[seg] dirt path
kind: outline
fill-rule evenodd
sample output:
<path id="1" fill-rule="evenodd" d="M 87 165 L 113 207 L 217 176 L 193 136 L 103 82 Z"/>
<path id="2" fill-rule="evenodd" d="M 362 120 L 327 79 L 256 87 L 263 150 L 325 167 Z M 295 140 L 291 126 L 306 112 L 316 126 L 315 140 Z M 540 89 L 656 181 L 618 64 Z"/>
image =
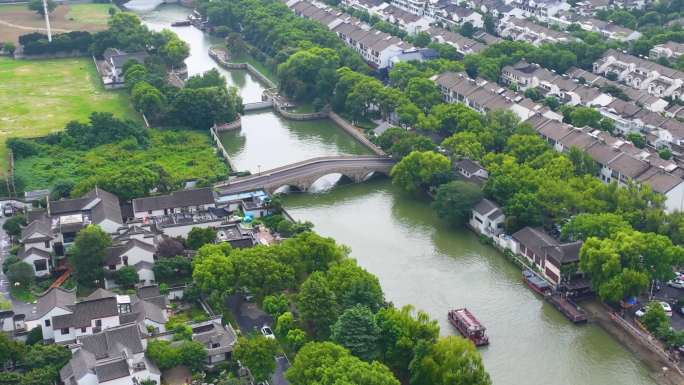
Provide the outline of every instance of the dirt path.
<path id="1" fill-rule="evenodd" d="M 650 349 L 643 343 L 637 340 L 631 335 L 611 320 L 608 312 L 605 307 L 596 301 L 582 302 L 582 307 L 587 310 L 590 315 L 590 320 L 601 326 L 605 330 L 614 337 L 643 362 L 648 366 L 652 373 L 652 376 L 659 385 L 680 385 L 684 384 L 684 378 L 672 368 L 673 363 L 665 359 Z M 663 370 L 666 366 L 668 370 Z"/>
<path id="2" fill-rule="evenodd" d="M 13 28 L 30 31 L 44 31 L 48 30 L 46 28 L 34 27 L 28 27 L 15 24 L 0 19 L 0 24 L 3 25 Z M 62 29 L 56 28 L 52 28 L 50 29 L 54 32 L 72 32 L 69 30 Z"/>

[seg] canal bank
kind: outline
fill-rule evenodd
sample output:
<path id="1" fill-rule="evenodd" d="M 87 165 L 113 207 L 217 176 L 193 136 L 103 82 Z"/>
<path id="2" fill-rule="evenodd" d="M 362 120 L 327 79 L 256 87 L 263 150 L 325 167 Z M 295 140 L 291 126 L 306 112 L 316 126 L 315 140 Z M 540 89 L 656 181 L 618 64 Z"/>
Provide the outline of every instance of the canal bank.
<path id="1" fill-rule="evenodd" d="M 387 180 L 378 180 L 359 185 L 342 186 L 324 194 L 299 194 L 285 197 L 284 205 L 295 220 L 307 220 L 313 222 L 317 231 L 351 247 L 353 256 L 360 264 L 379 278 L 388 300 L 399 306 L 413 304 L 439 321 L 442 335 L 457 334 L 445 318 L 449 308 L 468 307 L 488 329 L 491 345 L 480 349 L 487 369 L 496 385 L 512 385 L 522 383 L 529 385 L 642 385 L 655 383 L 650 370 L 636 357 L 597 324 L 577 326 L 571 324 L 555 309 L 527 288 L 521 280 L 520 270 L 493 248 L 481 243 L 476 235 L 469 231 L 450 228 L 437 219 L 428 202 L 415 200 L 402 194 Z"/>
<path id="2" fill-rule="evenodd" d="M 609 384 L 642 385 L 655 383 L 648 368 L 601 328 L 592 324 L 576 328 L 522 284 L 519 270 L 492 248 L 480 243 L 478 237 L 468 231 L 451 229 L 438 220 L 427 202 L 421 202 L 405 197 L 385 180 L 338 188 L 326 194 L 304 194 L 285 197 L 285 206 L 295 219 L 312 221 L 319 232 L 352 247 L 352 255 L 367 269 L 378 276 L 388 299 L 397 305 L 412 304 L 439 320 L 442 334 L 455 334 L 445 317 L 448 309 L 467 306 L 488 326 L 492 344 L 481 350 L 486 367 L 496 384 L 567 385 L 600 385 Z M 222 134 L 220 139 L 238 168 L 256 172 L 317 156 L 367 153 L 366 149 L 329 121 L 299 122 L 285 121 L 272 111 L 245 114 L 242 130 Z M 171 28 L 191 46 L 191 57 L 186 61 L 191 75 L 218 67 L 208 55 L 208 48 L 217 43 L 193 27 Z M 244 71 L 222 71 L 230 85 L 237 85 L 246 103 L 260 100 L 264 87 Z M 154 29 L 168 28 L 171 22 L 184 18 L 189 10 L 173 6 L 165 6 L 157 10 L 140 14 L 146 24 Z"/>

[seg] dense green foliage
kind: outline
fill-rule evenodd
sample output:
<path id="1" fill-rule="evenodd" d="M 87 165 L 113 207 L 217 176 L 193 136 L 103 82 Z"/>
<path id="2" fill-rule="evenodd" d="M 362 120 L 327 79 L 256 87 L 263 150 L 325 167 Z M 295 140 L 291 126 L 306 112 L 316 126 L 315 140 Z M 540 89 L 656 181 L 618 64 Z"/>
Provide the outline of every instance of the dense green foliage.
<path id="1" fill-rule="evenodd" d="M 294 385 L 303 385 L 318 384 L 323 385 L 346 384 L 398 385 L 400 384 L 385 365 L 375 361 L 369 364 L 352 355 L 345 348 L 330 342 L 312 342 L 305 345 L 298 353 L 291 368 L 286 373 L 287 379 Z"/>
<path id="2" fill-rule="evenodd" d="M 481 358 L 474 345 L 470 341 L 457 337 L 451 336 L 442 338 L 425 350 L 421 350 L 411 365 L 412 372 L 410 385 L 491 385 L 492 381 L 484 369 Z"/>
<path id="3" fill-rule="evenodd" d="M 74 271 L 77 281 L 81 284 L 87 287 L 91 287 L 95 286 L 95 281 L 103 279 L 103 272 L 102 265 L 107 255 L 106 250 L 111 244 L 111 237 L 106 233 L 97 225 L 89 225 L 78 232 L 69 256 L 69 261 Z"/>
<path id="4" fill-rule="evenodd" d="M 470 217 L 473 206 L 482 199 L 483 194 L 480 188 L 475 184 L 469 182 L 459 181 L 453 181 L 439 186 L 432 206 L 440 217 L 453 225 L 460 226 L 464 225 Z"/>
<path id="5" fill-rule="evenodd" d="M 155 340 L 148 343 L 146 354 L 160 369 L 164 370 L 172 368 L 179 365 L 185 365 L 194 372 L 202 370 L 207 356 L 207 353 L 203 344 L 193 341 L 185 341 L 173 343 L 163 340 Z"/>
<path id="6" fill-rule="evenodd" d="M 68 362 L 71 357 L 71 351 L 64 346 L 52 344 L 48 345 L 37 344 L 29 345 L 13 340 L 6 334 L 0 332 L 0 366 L 14 367 L 16 365 L 21 367 L 22 371 L 6 371 L 0 372 L 0 383 L 8 385 L 53 385 L 59 378 L 59 370 Z M 32 330 L 42 330 L 38 327 Z"/>
<path id="7" fill-rule="evenodd" d="M 43 140 L 30 141 L 37 149 L 35 155 L 20 158 L 15 165 L 15 183 L 27 190 L 53 186 L 68 180 L 74 185 L 69 191 L 72 196 L 80 196 L 96 185 L 116 195 L 122 200 L 148 195 L 151 189 L 156 188 L 160 192 L 170 192 L 182 187 L 182 183 L 189 180 L 198 180 L 198 185 L 203 186 L 227 176 L 228 171 L 223 161 L 216 156 L 206 134 L 180 130 L 150 130 L 140 131 L 132 130 L 140 139 L 110 132 L 99 134 L 91 133 L 96 137 L 90 147 L 83 137 L 73 138 L 68 131 L 50 136 Z M 129 129 L 129 123 L 113 119 L 112 129 L 118 126 Z M 80 130 L 89 125 L 71 122 L 69 127 Z M 102 144 L 108 136 L 113 142 Z M 89 135 L 90 131 L 77 131 Z"/>
<path id="8" fill-rule="evenodd" d="M 240 338 L 233 354 L 236 360 L 238 360 L 244 365 L 248 367 L 255 381 L 259 382 L 264 381 L 269 379 L 275 370 L 276 364 L 274 357 L 278 351 L 278 345 L 275 340 L 259 335 L 252 338 Z"/>
<path id="9" fill-rule="evenodd" d="M 197 250 L 206 244 L 214 243 L 216 239 L 217 232 L 215 228 L 208 227 L 208 228 L 193 227 L 189 233 L 186 242 L 186 246 L 191 250 Z"/>

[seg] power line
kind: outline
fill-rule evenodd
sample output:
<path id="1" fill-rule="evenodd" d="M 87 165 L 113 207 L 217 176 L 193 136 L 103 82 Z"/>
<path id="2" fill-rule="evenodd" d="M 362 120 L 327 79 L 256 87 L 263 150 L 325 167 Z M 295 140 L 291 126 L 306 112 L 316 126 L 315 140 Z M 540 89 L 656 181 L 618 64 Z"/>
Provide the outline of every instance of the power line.
<path id="1" fill-rule="evenodd" d="M 49 0 L 43 0 L 43 6 L 45 19 L 47 32 L 48 40 L 50 43 L 52 40 L 51 33 L 51 29 L 49 17 L 48 7 L 47 2 Z"/>

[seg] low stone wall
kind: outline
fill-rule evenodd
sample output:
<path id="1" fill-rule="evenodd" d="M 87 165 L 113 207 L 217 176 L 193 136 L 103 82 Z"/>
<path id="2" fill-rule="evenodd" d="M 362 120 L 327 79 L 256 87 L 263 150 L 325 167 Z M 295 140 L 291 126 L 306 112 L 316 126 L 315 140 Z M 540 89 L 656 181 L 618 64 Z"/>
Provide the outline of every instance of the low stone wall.
<path id="1" fill-rule="evenodd" d="M 238 116 L 234 121 L 227 123 L 226 123 L 219 125 L 215 125 L 211 128 L 216 132 L 220 132 L 233 130 L 242 128 L 241 127 L 241 117 L 239 114 Z"/>
<path id="2" fill-rule="evenodd" d="M 210 129 L 210 134 L 220 154 L 224 159 L 226 163 L 229 167 L 231 172 L 237 171 L 236 169 L 232 163 L 228 154 L 213 127 L 211 128 Z"/>
<path id="3" fill-rule="evenodd" d="M 287 119 L 301 121 L 315 120 L 326 119 L 330 116 L 328 111 L 323 111 L 311 113 L 296 113 L 288 111 L 278 105 L 274 105 L 276 112 L 280 115 Z"/>
<path id="4" fill-rule="evenodd" d="M 210 48 L 208 53 L 211 58 L 215 60 L 218 64 L 224 68 L 229 69 L 236 69 L 245 70 L 255 77 L 259 81 L 267 86 L 267 88 L 276 88 L 277 86 L 274 82 L 260 72 L 249 63 L 234 63 L 229 61 L 226 54 L 222 52 L 219 52 L 212 48 Z"/>
<path id="5" fill-rule="evenodd" d="M 354 126 L 338 115 L 331 110 L 328 114 L 329 118 L 334 121 L 337 125 L 341 127 L 358 141 L 365 146 L 371 150 L 374 154 L 382 156 L 388 155 L 380 148 L 370 141 L 360 129 Z"/>

